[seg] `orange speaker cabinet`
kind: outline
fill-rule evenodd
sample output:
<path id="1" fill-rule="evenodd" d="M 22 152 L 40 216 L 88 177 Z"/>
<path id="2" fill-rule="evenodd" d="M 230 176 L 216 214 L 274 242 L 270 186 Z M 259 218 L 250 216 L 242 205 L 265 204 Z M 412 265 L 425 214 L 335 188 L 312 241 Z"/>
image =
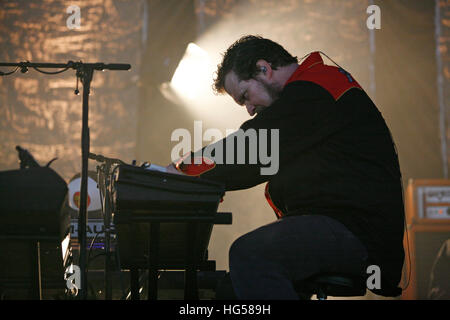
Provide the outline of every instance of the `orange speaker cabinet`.
<path id="1" fill-rule="evenodd" d="M 405 258 L 404 270 L 402 279 L 403 287 L 407 286 L 402 295 L 402 299 L 409 300 L 413 299 L 418 300 L 427 299 L 429 288 L 429 283 L 433 264 L 439 250 L 444 241 L 450 239 L 450 179 L 428 179 L 416 180 L 410 179 L 407 188 L 405 196 L 405 204 L 407 231 L 404 236 Z"/>

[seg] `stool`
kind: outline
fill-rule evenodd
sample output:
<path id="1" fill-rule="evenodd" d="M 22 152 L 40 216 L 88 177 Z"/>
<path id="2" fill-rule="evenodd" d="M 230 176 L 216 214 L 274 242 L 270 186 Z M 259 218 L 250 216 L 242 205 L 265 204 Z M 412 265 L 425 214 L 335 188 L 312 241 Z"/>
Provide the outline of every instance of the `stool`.
<path id="1" fill-rule="evenodd" d="M 326 300 L 328 296 L 342 297 L 359 296 L 364 296 L 366 293 L 366 282 L 365 278 L 352 275 L 338 274 L 318 274 L 302 281 L 296 283 L 294 287 L 295 287 L 300 296 L 310 295 L 316 294 L 319 300 Z"/>

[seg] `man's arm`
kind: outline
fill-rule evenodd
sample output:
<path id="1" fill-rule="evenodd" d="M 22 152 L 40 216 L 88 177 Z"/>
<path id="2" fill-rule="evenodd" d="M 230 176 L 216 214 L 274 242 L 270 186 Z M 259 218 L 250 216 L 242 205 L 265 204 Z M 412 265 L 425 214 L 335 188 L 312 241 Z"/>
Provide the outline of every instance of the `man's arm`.
<path id="1" fill-rule="evenodd" d="M 271 106 L 253 118 L 245 122 L 241 127 L 242 131 L 247 134 L 244 139 L 245 143 L 238 144 L 244 140 L 236 133 L 202 149 L 179 163 L 178 169 L 183 172 L 189 174 L 190 168 L 195 174 L 207 179 L 216 180 L 225 184 L 227 190 L 246 189 L 269 180 L 273 175 L 263 173 L 262 169 L 272 165 L 279 165 L 278 170 L 271 170 L 275 174 L 280 170 L 289 170 L 289 163 L 329 137 L 329 136 L 350 124 L 353 120 L 353 106 L 349 105 L 342 108 L 326 90 L 313 83 L 304 81 L 291 84 Z M 211 160 L 215 160 L 213 165 L 202 163 L 195 164 L 192 159 L 201 157 Z M 269 154 L 271 160 L 279 162 L 267 164 Z M 245 158 L 245 163 L 241 163 L 241 159 Z M 256 158 L 256 162 L 250 160 Z"/>
<path id="2" fill-rule="evenodd" d="M 178 171 L 174 163 L 170 163 L 166 168 L 167 172 L 173 174 L 186 175 L 186 174 L 179 170 Z"/>

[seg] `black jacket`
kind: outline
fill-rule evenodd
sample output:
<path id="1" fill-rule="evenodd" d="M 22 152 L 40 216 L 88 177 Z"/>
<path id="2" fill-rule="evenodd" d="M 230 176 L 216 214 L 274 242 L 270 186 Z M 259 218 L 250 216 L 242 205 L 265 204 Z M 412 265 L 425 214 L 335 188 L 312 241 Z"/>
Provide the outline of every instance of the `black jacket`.
<path id="1" fill-rule="evenodd" d="M 404 256 L 403 243 L 404 217 L 403 194 L 399 164 L 395 147 L 389 130 L 381 114 L 366 93 L 357 87 L 347 91 L 336 101 L 330 93 L 318 84 L 307 81 L 295 81 L 286 85 L 280 96 L 274 103 L 241 126 L 242 130 L 255 129 L 258 134 L 260 129 L 279 129 L 279 171 L 274 175 L 261 175 L 262 163 L 250 164 L 216 164 L 214 168 L 203 173 L 202 178 L 219 181 L 225 184 L 227 190 L 236 190 L 249 188 L 267 181 L 269 185 L 268 191 L 275 206 L 286 215 L 313 214 L 326 215 L 340 221 L 363 242 L 369 253 L 369 264 L 379 265 L 381 272 L 381 290 L 371 290 L 378 294 L 389 296 L 400 295 L 398 284 L 400 280 Z M 227 153 L 226 145 L 231 136 L 215 144 L 217 148 L 223 148 L 223 154 Z M 246 149 L 246 159 L 250 159 L 248 154 L 249 144 L 247 140 Z M 270 133 L 266 137 L 270 148 Z"/>

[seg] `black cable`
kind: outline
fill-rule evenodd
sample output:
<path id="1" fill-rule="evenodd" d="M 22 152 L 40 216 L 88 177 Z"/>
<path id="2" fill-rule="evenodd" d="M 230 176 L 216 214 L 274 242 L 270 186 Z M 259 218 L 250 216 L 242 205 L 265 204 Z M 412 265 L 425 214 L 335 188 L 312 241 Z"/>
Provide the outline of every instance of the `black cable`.
<path id="1" fill-rule="evenodd" d="M 17 66 L 14 70 L 10 72 L 5 72 L 7 73 L 0 71 L 0 76 L 7 76 L 12 74 L 16 72 L 18 72 L 16 71 L 20 68 Z"/>
<path id="2" fill-rule="evenodd" d="M 101 210 L 103 214 L 108 214 L 104 210 L 104 206 L 103 202 L 107 196 L 105 194 L 109 192 L 105 182 L 106 175 L 104 171 L 104 165 L 100 166 L 97 166 L 97 170 L 99 174 L 97 176 L 99 181 L 97 183 L 100 195 L 101 200 L 100 202 L 101 206 Z M 121 271 L 121 265 L 120 261 L 118 245 L 117 244 L 116 237 L 113 238 L 115 239 L 114 243 L 110 243 L 115 247 L 114 257 L 114 261 L 117 269 L 118 269 L 122 294 L 122 300 L 126 300 L 126 291 L 124 283 L 125 280 Z M 110 259 L 110 255 L 105 252 L 94 256 L 93 260 L 99 256 L 105 255 L 107 260 Z M 113 198 L 109 197 L 110 201 L 110 208 L 112 205 L 112 199 Z M 106 240 L 106 232 L 105 234 L 105 242 Z"/>
<path id="3" fill-rule="evenodd" d="M 126 296 L 127 296 L 124 282 L 125 282 L 121 268 L 120 258 L 119 249 L 117 245 L 115 247 L 115 257 L 116 267 L 118 268 L 120 281 L 121 288 L 122 292 L 122 296 L 121 300 L 126 300 Z"/>
<path id="4" fill-rule="evenodd" d="M 70 67 L 64 68 L 65 69 L 59 71 L 53 72 L 44 71 L 38 68 L 38 67 L 34 67 L 32 68 L 39 72 L 45 74 L 50 74 L 48 75 L 57 74 L 67 71 L 69 68 Z"/>
<path id="5" fill-rule="evenodd" d="M 86 274 L 88 271 L 89 264 L 90 262 L 90 258 L 93 246 L 99 234 L 103 232 L 103 230 L 96 232 L 96 234 L 91 242 L 89 249 L 87 261 L 86 266 Z"/>
<path id="6" fill-rule="evenodd" d="M 345 70 L 333 60 L 327 55 L 323 52 L 321 51 L 318 52 L 322 54 L 325 56 L 331 61 L 338 67 L 340 67 L 338 68 Z"/>
<path id="7" fill-rule="evenodd" d="M 406 285 L 403 289 L 402 287 L 402 291 L 405 291 L 408 287 L 410 283 L 411 275 L 411 264 L 410 249 L 409 245 L 408 228 L 406 222 L 406 218 L 404 215 L 404 227 L 406 235 L 406 240 L 408 256 L 408 274 L 407 278 Z M 403 182 L 402 184 L 402 194 L 403 192 Z"/>
<path id="8" fill-rule="evenodd" d="M 411 276 L 411 261 L 409 245 L 409 240 L 407 226 L 406 221 L 405 210 L 403 210 L 403 216 L 404 228 L 406 235 L 407 248 L 408 256 L 408 260 L 409 268 L 407 277 L 407 282 L 405 288 L 401 288 L 404 292 L 409 285 Z M 399 160 L 397 147 L 394 140 L 391 132 L 389 128 L 387 128 L 391 138 L 393 145 L 398 164 Z M 399 167 L 400 177 L 400 181 L 402 194 L 402 198 L 403 202 L 405 201 L 404 194 L 403 184 L 403 180 L 401 172 Z M 323 52 L 319 50 L 319 53 L 323 54 L 325 56 L 341 69 L 344 70 L 341 66 L 336 63 L 336 62 Z M 302 58 L 302 60 L 307 56 L 309 55 L 309 54 Z M 390 174 L 396 178 L 394 174 Z"/>
<path id="9" fill-rule="evenodd" d="M 17 66 L 13 71 L 9 72 L 4 72 L 0 71 L 0 76 L 7 76 L 12 74 L 18 71 L 20 67 L 22 73 L 26 73 L 28 70 L 28 68 L 24 66 Z M 32 67 L 32 68 L 41 73 L 51 75 L 62 73 L 70 69 L 70 67 L 67 67 L 61 70 L 53 72 L 45 71 L 36 67 Z"/>
<path id="10" fill-rule="evenodd" d="M 406 235 L 408 258 L 409 269 L 408 271 L 407 280 L 405 288 L 401 288 L 403 292 L 404 292 L 409 285 L 411 276 L 411 259 L 410 254 L 409 243 L 408 230 L 406 222 L 405 210 L 403 210 L 403 216 L 404 228 Z M 397 147 L 394 140 L 391 132 L 389 128 L 387 128 L 391 138 L 393 145 L 398 164 L 399 160 Z M 402 195 L 402 199 L 404 203 L 405 200 L 404 195 L 403 180 L 401 172 L 399 167 L 400 176 L 400 180 Z M 343 68 L 327 55 L 324 52 L 320 51 L 318 52 L 322 54 L 325 56 L 331 61 L 338 67 L 343 70 L 345 70 Z M 306 57 L 310 55 L 311 54 L 308 54 L 303 57 L 300 61 L 304 59 Z M 392 176 L 396 179 L 395 175 L 391 173 Z"/>
<path id="11" fill-rule="evenodd" d="M 91 262 L 100 256 L 106 255 L 106 252 L 102 252 L 100 253 L 99 253 L 92 257 L 91 261 L 89 262 Z"/>
<path id="12" fill-rule="evenodd" d="M 403 213 L 404 230 L 406 234 L 406 241 L 408 257 L 408 273 L 406 281 L 406 286 L 403 288 L 401 288 L 403 293 L 408 287 L 410 282 L 411 274 L 411 261 L 409 243 L 408 229 L 406 221 L 405 207 Z M 400 168 L 400 163 L 398 154 L 398 150 L 394 140 L 391 132 L 389 128 L 388 127 L 388 131 L 390 135 L 392 142 L 399 167 L 400 178 L 400 182 L 402 194 L 403 205 L 405 201 L 404 192 L 403 178 L 402 175 Z"/>

